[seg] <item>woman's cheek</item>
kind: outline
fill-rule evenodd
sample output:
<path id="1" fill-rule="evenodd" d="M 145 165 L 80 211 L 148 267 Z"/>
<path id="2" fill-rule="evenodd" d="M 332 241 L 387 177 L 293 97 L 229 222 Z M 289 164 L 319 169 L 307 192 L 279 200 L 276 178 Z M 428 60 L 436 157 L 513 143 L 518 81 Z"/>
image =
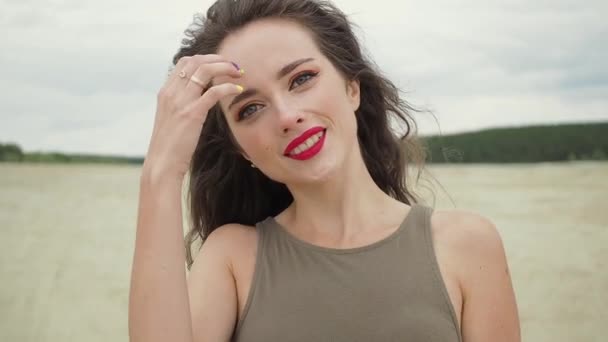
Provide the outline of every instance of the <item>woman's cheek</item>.
<path id="1" fill-rule="evenodd" d="M 245 150 L 251 157 L 254 160 L 264 161 L 270 158 L 273 152 L 271 141 L 269 141 L 268 136 L 261 134 L 258 134 L 248 137 L 247 142 L 248 146 Z"/>

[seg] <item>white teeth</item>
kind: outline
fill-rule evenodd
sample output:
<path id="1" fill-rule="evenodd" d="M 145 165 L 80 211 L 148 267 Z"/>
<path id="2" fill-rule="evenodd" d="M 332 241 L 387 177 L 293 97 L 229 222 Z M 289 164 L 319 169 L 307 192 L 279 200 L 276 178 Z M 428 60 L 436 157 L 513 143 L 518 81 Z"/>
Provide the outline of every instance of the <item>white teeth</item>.
<path id="1" fill-rule="evenodd" d="M 309 137 L 311 138 L 307 139 L 305 143 L 307 148 L 310 148 L 315 142 L 313 137 Z"/>
<path id="2" fill-rule="evenodd" d="M 299 154 L 313 146 L 316 142 L 318 142 L 324 133 L 323 131 L 320 132 L 310 137 L 304 142 L 296 147 L 290 154 L 293 155 Z"/>

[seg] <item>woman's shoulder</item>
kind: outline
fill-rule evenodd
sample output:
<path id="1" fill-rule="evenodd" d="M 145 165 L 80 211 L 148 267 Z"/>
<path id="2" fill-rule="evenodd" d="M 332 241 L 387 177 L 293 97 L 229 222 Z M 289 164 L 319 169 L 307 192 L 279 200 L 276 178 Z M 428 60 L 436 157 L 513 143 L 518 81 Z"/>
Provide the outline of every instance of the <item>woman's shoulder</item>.
<path id="1" fill-rule="evenodd" d="M 194 259 L 193 267 L 196 267 L 200 258 L 212 258 L 218 260 L 222 260 L 232 271 L 235 262 L 244 257 L 248 257 L 252 254 L 254 254 L 257 247 L 257 233 L 254 226 L 245 225 L 234 223 L 229 223 L 216 228 L 207 236 L 205 240 Z"/>
<path id="2" fill-rule="evenodd" d="M 250 249 L 256 247 L 257 237 L 256 226 L 245 225 L 236 223 L 230 223 L 221 226 L 213 230 L 206 239 L 204 245 L 208 245 L 214 249 L 224 252 L 225 256 L 231 259 L 238 258 L 238 253 L 246 252 Z"/>
<path id="3" fill-rule="evenodd" d="M 481 283 L 489 284 L 509 274 L 502 238 L 497 227 L 489 218 L 474 212 L 463 210 L 435 210 L 431 217 L 431 230 L 436 251 L 439 257 L 449 268 L 458 279 L 464 292 Z"/>
<path id="4" fill-rule="evenodd" d="M 434 210 L 431 219 L 431 228 L 434 239 L 441 243 L 447 244 L 460 250 L 465 251 L 472 248 L 475 252 L 482 252 L 489 247 L 497 247 L 498 244 L 502 245 L 502 240 L 496 225 L 488 218 L 478 213 L 470 211 L 457 209 L 452 209 L 448 210 Z"/>
<path id="5" fill-rule="evenodd" d="M 477 213 L 461 210 L 436 210 L 431 217 L 431 229 L 438 259 L 440 263 L 449 275 L 454 277 L 459 286 L 463 302 L 462 313 L 462 333 L 469 336 L 478 336 L 480 340 L 487 340 L 489 336 L 502 336 L 504 340 L 519 341 L 519 328 L 517 309 L 509 268 L 501 236 L 495 224 L 489 219 Z"/>
<path id="6" fill-rule="evenodd" d="M 465 210 L 435 210 L 431 217 L 431 230 L 436 252 L 439 258 L 443 260 L 458 278 L 464 289 L 473 281 L 487 275 L 486 271 L 490 268 L 507 271 L 507 263 L 502 238 L 495 224 L 488 218 L 478 213 Z"/>
<path id="7" fill-rule="evenodd" d="M 218 241 L 214 243 L 229 244 L 238 243 L 244 239 L 249 239 L 256 236 L 256 227 L 254 226 L 247 225 L 235 223 L 229 223 L 216 228 L 210 233 L 206 240 L 211 240 Z"/>

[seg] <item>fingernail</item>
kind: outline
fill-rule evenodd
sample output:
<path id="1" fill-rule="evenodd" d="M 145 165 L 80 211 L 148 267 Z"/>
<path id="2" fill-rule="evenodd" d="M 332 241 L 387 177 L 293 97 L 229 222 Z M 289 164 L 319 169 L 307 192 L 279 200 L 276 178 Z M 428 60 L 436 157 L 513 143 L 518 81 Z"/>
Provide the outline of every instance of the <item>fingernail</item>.
<path id="1" fill-rule="evenodd" d="M 241 85 L 236 85 L 236 87 L 239 93 L 242 93 L 244 89 Z"/>
<path id="2" fill-rule="evenodd" d="M 239 69 L 240 74 L 242 75 L 246 72 L 245 71 L 244 69 Z"/>
<path id="3" fill-rule="evenodd" d="M 234 67 L 238 70 L 240 71 L 241 69 L 235 62 L 231 62 Z"/>

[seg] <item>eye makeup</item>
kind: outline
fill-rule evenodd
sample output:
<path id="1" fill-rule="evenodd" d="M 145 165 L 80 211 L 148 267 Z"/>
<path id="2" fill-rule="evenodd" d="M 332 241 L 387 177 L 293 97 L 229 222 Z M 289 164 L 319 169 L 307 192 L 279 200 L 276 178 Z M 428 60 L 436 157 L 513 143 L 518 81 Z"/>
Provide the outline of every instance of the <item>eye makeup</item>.
<path id="1" fill-rule="evenodd" d="M 314 79 L 320 72 L 306 70 L 299 73 L 290 79 L 289 84 L 289 89 L 290 91 L 304 85 Z M 259 110 L 252 111 L 249 109 L 262 106 L 261 104 L 251 103 L 245 105 L 238 110 L 236 120 L 239 121 L 245 120 L 256 113 Z M 295 85 L 296 81 L 298 84 Z M 298 82 L 298 80 L 303 80 Z"/>

